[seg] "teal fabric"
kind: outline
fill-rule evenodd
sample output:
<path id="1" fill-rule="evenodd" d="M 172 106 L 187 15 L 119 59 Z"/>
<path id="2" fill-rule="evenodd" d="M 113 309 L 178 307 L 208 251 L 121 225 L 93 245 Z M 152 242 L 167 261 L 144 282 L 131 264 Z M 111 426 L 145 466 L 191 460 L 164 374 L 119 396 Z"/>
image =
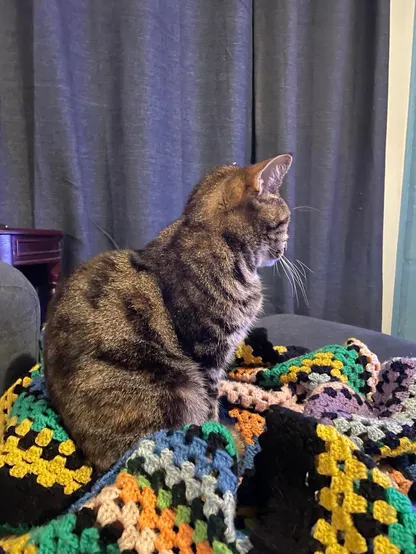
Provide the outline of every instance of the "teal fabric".
<path id="1" fill-rule="evenodd" d="M 397 263 L 393 321 L 392 330 L 395 335 L 412 340 L 416 340 L 416 208 L 416 107 L 416 41 L 414 32 L 409 101 L 407 136 L 400 222 Z M 416 33 L 416 18 L 415 16 L 414 29 Z"/>

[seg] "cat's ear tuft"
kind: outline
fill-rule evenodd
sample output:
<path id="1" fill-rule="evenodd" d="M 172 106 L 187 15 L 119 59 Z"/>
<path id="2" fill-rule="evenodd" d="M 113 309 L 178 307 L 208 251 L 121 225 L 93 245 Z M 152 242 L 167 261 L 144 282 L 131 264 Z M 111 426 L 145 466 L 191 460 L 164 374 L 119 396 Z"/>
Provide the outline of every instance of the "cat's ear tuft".
<path id="1" fill-rule="evenodd" d="M 248 186 L 262 196 L 264 195 L 277 194 L 278 190 L 282 184 L 284 178 L 290 168 L 292 161 L 292 156 L 289 154 L 283 154 L 271 159 L 260 162 L 248 168 L 247 169 Z"/>

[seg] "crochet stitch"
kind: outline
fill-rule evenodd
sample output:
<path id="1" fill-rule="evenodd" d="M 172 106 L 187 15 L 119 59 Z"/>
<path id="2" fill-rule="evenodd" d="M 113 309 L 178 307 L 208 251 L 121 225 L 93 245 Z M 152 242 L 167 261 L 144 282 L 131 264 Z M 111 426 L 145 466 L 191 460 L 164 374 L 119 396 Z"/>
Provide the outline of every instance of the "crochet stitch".
<path id="1" fill-rule="evenodd" d="M 365 455 L 347 438 L 339 433 L 334 427 L 322 425 L 311 419 L 275 406 L 266 416 L 267 430 L 260 438 L 261 451 L 255 459 L 256 474 L 246 477 L 238 492 L 239 509 L 246 504 L 259 513 L 251 518 L 253 552 L 318 552 L 347 554 L 369 552 L 382 553 L 413 552 L 416 527 L 416 516 L 407 497 L 397 491 L 389 477 L 377 468 L 371 458 Z"/>
<path id="2" fill-rule="evenodd" d="M 86 463 L 82 454 L 68 435 L 59 417 L 51 408 L 44 390 L 44 382 L 39 365 L 31 370 L 29 375 L 17 381 L 3 396 L 0 401 L 0 430 L 1 434 L 0 467 L 0 489 L 2 498 L 7 498 L 7 502 L 0 502 L 0 522 L 16 526 L 22 523 L 33 525 L 44 522 L 46 518 L 57 515 L 85 491 L 86 487 L 93 477 L 93 468 Z"/>
<path id="3" fill-rule="evenodd" d="M 200 427 L 190 426 L 181 430 L 163 430 L 140 440 L 106 475 L 98 478 L 66 432 L 58 416 L 49 406 L 41 369 L 36 366 L 29 376 L 17 382 L 2 398 L 0 465 L 0 519 L 5 537 L 0 540 L 0 552 L 15 554 L 148 553 L 223 554 L 252 553 L 375 554 L 416 553 L 416 520 L 409 497 L 414 495 L 416 436 L 416 359 L 393 359 L 380 367 L 376 356 L 361 342 L 352 338 L 346 344 L 327 347 L 310 353 L 299 347 L 273 347 L 264 330 L 255 330 L 236 353 L 236 362 L 219 388 L 223 421 L 233 426 L 246 446 L 240 459 L 227 427 L 210 421 Z"/>

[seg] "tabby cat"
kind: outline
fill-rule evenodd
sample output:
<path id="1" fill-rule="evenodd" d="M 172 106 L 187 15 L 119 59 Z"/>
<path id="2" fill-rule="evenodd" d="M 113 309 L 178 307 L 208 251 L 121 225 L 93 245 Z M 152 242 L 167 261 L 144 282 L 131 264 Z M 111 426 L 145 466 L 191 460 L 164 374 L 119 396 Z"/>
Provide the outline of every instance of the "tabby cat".
<path id="1" fill-rule="evenodd" d="M 290 211 L 280 196 L 279 187 L 292 162 L 291 155 L 285 154 L 249 167 L 221 166 L 206 175 L 190 196 L 182 216 L 161 232 L 157 238 L 141 251 L 123 250 L 103 253 L 80 266 L 57 291 L 48 314 L 45 336 L 45 376 L 52 404 L 60 414 L 71 435 L 98 470 L 105 470 L 140 437 L 163 428 L 177 428 L 190 423 L 199 424 L 218 417 L 217 386 L 239 343 L 254 323 L 262 305 L 262 294 L 258 268 L 275 263 L 286 249 Z"/>

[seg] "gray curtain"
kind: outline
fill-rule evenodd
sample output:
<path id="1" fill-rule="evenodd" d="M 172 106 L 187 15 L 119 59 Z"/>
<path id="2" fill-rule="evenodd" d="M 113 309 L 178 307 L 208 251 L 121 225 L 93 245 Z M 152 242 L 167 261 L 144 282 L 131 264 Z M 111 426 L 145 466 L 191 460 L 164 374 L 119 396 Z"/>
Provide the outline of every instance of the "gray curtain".
<path id="1" fill-rule="evenodd" d="M 289 172 L 285 191 L 292 207 L 311 206 L 295 210 L 288 258 L 299 259 L 314 271 L 307 279 L 308 308 L 301 300 L 299 309 L 286 279 L 269 288 L 270 305 L 286 313 L 296 312 L 379 330 L 381 322 L 382 279 L 382 249 L 385 141 L 388 73 L 389 0 L 305 0 L 291 1 L 262 0 L 254 3 L 254 116 L 255 156 L 260 159 L 276 151 L 293 151 L 295 160 L 294 171 Z"/>
<path id="2" fill-rule="evenodd" d="M 0 0 L 0 221 L 16 227 L 60 228 L 66 232 L 64 259 L 67 272 L 81 261 L 111 247 L 141 247 L 180 214 L 189 191 L 207 169 L 221 163 L 246 163 L 288 151 L 294 154 L 295 162 L 284 192 L 294 209 L 289 258 L 301 260 L 313 270 L 307 281 L 308 304 L 295 298 L 283 273 L 264 272 L 267 299 L 266 312 L 297 312 L 374 328 L 381 326 L 381 266 L 389 11 L 389 0 L 90 0 Z"/>

